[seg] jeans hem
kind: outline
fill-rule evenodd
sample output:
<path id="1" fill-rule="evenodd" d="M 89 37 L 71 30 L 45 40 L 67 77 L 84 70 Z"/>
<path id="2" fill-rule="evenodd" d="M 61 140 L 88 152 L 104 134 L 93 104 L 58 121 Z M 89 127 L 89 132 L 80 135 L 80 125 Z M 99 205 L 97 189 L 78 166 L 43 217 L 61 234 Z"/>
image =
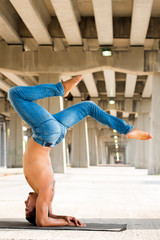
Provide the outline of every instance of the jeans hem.
<path id="1" fill-rule="evenodd" d="M 62 96 L 63 97 L 65 93 L 65 92 L 62 82 L 59 82 L 57 85 L 57 87 L 59 87 L 61 92 L 60 96 Z"/>
<path id="2" fill-rule="evenodd" d="M 131 125 L 130 124 L 124 134 L 125 135 L 129 133 L 129 132 L 133 130 L 134 127 Z"/>
<path id="3" fill-rule="evenodd" d="M 50 143 L 43 140 L 38 139 L 32 136 L 34 140 L 35 141 L 42 146 L 47 147 L 55 147 L 56 144 Z"/>

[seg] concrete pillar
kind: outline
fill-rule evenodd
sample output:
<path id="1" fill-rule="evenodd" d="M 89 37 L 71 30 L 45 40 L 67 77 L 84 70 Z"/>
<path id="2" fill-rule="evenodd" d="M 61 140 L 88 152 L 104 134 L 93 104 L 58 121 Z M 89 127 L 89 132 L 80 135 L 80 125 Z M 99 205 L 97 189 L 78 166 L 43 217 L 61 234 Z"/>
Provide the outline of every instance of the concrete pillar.
<path id="1" fill-rule="evenodd" d="M 129 139 L 127 143 L 126 150 L 126 164 L 130 165 L 131 166 L 135 166 L 135 158 L 136 148 L 136 144 L 138 140 L 133 139 Z"/>
<path id="2" fill-rule="evenodd" d="M 120 154 L 122 154 L 121 157 L 122 155 L 122 160 L 125 165 L 126 161 L 126 150 L 124 149 L 124 151 Z"/>
<path id="3" fill-rule="evenodd" d="M 115 152 L 114 154 L 111 150 L 110 155 L 110 164 L 114 165 L 112 164 L 116 163 L 113 161 L 115 161 L 114 157 L 115 159 Z"/>
<path id="4" fill-rule="evenodd" d="M 64 173 L 66 169 L 66 157 L 65 140 L 63 139 L 60 143 L 53 148 L 50 154 L 52 166 L 55 173 Z M 57 97 L 51 97 L 39 100 L 38 103 L 41 105 L 52 114 L 56 113 L 62 110 L 63 110 L 63 98 L 61 97 L 55 96 Z M 58 74 L 40 74 L 39 82 L 40 84 L 47 83 L 58 83 L 60 80 L 60 75 Z"/>
<path id="5" fill-rule="evenodd" d="M 10 156 L 9 152 L 10 146 L 10 121 L 6 121 L 6 166 L 10 165 L 9 164 L 9 160 Z"/>
<path id="6" fill-rule="evenodd" d="M 151 133 L 153 137 L 153 139 L 148 141 L 150 142 L 150 155 L 148 167 L 148 173 L 151 174 L 160 174 L 160 145 L 159 147 L 160 139 L 160 133 L 159 135 L 160 129 L 160 107 L 159 109 L 160 103 L 160 73 L 155 73 L 153 76 L 153 85 L 152 98 L 151 117 Z"/>
<path id="7" fill-rule="evenodd" d="M 97 135 L 97 131 L 96 124 L 95 120 L 92 120 L 88 121 L 88 132 L 89 148 L 89 153 L 90 165 L 93 166 L 97 166 L 98 164 L 98 148 Z"/>
<path id="8" fill-rule="evenodd" d="M 108 147 L 109 146 L 105 145 L 105 149 L 106 157 L 106 164 L 110 163 L 109 162 L 108 151 Z"/>
<path id="9" fill-rule="evenodd" d="M 89 149 L 88 138 L 87 123 L 86 119 L 84 119 L 81 121 L 73 127 L 72 134 L 72 140 L 71 157 L 71 166 L 74 167 L 89 167 Z"/>
<path id="10" fill-rule="evenodd" d="M 137 142 L 141 141 L 140 140 L 134 139 L 128 139 L 128 141 L 126 147 L 126 164 L 130 164 L 133 168 L 135 165 L 135 155 L 137 154 L 135 154 L 137 150 L 136 151 Z M 135 119 L 133 123 L 132 121 L 130 124 L 135 127 L 137 128 L 137 119 Z"/>
<path id="11" fill-rule="evenodd" d="M 66 164 L 69 165 L 71 164 L 71 148 L 72 134 L 72 129 L 68 129 L 67 133 L 65 137 L 65 143 L 66 147 L 65 145 L 66 149 Z"/>
<path id="12" fill-rule="evenodd" d="M 66 155 L 66 164 L 69 165 L 70 163 L 69 154 L 68 141 L 67 137 L 66 136 L 65 141 Z"/>
<path id="13" fill-rule="evenodd" d="M 22 167 L 23 147 L 23 122 L 22 120 L 17 113 L 11 113 L 10 128 L 9 145 L 9 157 L 8 155 L 9 160 L 7 163 L 7 167 Z"/>
<path id="14" fill-rule="evenodd" d="M 102 164 L 105 165 L 107 164 L 107 160 L 106 149 L 106 144 L 104 140 L 103 139 L 101 143 L 102 145 Z"/>
<path id="15" fill-rule="evenodd" d="M 137 140 L 136 148 L 135 161 L 135 167 L 139 169 L 140 168 L 148 168 L 148 161 L 149 151 L 148 153 L 149 145 L 149 141 L 145 141 Z M 137 124 L 137 128 L 147 131 L 149 131 L 150 127 L 150 123 L 149 114 L 147 113 L 139 113 L 138 115 Z"/>
<path id="16" fill-rule="evenodd" d="M 32 131 L 31 128 L 28 128 L 24 133 L 25 137 L 26 135 L 28 139 L 27 138 L 27 143 L 32 135 Z"/>
<path id="17" fill-rule="evenodd" d="M 97 147 L 98 153 L 98 164 L 102 164 L 102 140 L 99 134 L 97 136 L 97 143 L 98 149 Z"/>
<path id="18" fill-rule="evenodd" d="M 70 165 L 69 156 L 69 151 L 67 143 L 66 146 L 66 164 L 69 165 Z"/>
<path id="19" fill-rule="evenodd" d="M 6 123 L 4 122 L 0 122 L 0 167 L 6 167 Z"/>

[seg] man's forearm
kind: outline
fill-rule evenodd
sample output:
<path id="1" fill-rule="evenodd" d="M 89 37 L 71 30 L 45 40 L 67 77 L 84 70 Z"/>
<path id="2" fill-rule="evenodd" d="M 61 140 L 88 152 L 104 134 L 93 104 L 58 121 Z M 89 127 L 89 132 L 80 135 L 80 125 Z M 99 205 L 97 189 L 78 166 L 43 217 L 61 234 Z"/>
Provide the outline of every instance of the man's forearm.
<path id="1" fill-rule="evenodd" d="M 39 224 L 36 225 L 39 226 L 46 227 L 53 226 L 64 226 L 68 225 L 68 223 L 65 219 L 61 218 L 55 218 L 49 217 L 44 221 L 43 221 Z"/>
<path id="2" fill-rule="evenodd" d="M 50 214 L 50 212 L 48 216 L 48 217 L 56 219 L 64 219 L 65 216 L 61 215 Z"/>

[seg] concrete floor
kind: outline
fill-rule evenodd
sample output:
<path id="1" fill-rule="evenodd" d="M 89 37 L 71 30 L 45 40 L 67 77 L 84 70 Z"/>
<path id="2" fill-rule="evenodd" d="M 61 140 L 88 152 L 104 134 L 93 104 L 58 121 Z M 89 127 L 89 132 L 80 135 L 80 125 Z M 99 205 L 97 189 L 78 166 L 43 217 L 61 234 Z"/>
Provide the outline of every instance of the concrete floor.
<path id="1" fill-rule="evenodd" d="M 56 180 L 56 193 L 53 205 L 54 213 L 59 214 L 73 215 L 79 218 L 100 218 L 96 221 L 105 221 L 113 223 L 128 223 L 128 230 L 119 233 L 107 232 L 58 231 L 44 230 L 0 230 L 0 239 L 52 239 L 56 240 L 83 239 L 90 239 L 95 240 L 100 239 L 115 240 L 119 239 L 128 240 L 134 239 L 139 240 L 147 239 L 160 240 L 160 176 L 147 176 L 147 170 L 136 170 L 130 167 L 91 167 L 88 169 L 84 169 L 68 168 L 66 174 L 55 174 Z M 22 173 L 22 169 L 0 169 L 0 218 L 24 218 L 24 202 L 30 189 L 26 182 Z"/>

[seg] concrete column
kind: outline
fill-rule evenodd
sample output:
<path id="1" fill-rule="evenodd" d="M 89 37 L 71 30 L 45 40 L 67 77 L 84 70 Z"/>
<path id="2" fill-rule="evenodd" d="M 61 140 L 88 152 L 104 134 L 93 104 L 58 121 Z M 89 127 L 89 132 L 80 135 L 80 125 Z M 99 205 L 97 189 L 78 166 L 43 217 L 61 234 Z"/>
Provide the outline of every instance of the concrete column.
<path id="1" fill-rule="evenodd" d="M 149 141 L 139 141 L 141 140 L 135 142 L 137 142 L 136 148 L 135 161 L 135 167 L 138 168 L 148 168 L 148 161 L 149 151 L 148 153 L 149 145 Z M 137 124 L 137 128 L 147 131 L 149 131 L 150 127 L 149 113 L 139 113 L 138 115 Z"/>
<path id="2" fill-rule="evenodd" d="M 121 153 L 123 163 L 125 164 L 126 162 L 126 155 L 125 151 L 127 150 L 123 149 L 125 150 Z"/>
<path id="3" fill-rule="evenodd" d="M 98 157 L 99 161 L 98 159 L 98 164 L 103 164 L 103 165 L 107 164 L 108 160 L 109 162 L 108 157 L 108 148 L 107 148 L 105 143 L 103 139 L 99 136 L 98 139 Z"/>
<path id="4" fill-rule="evenodd" d="M 67 136 L 65 137 L 65 141 L 66 155 L 66 164 L 69 165 L 70 164 L 69 155 L 68 141 Z"/>
<path id="5" fill-rule="evenodd" d="M 71 148 L 72 134 L 72 129 L 68 129 L 67 133 L 65 137 L 66 152 L 66 164 L 69 165 L 71 164 Z"/>
<path id="6" fill-rule="evenodd" d="M 64 173 L 66 169 L 66 156 L 65 141 L 63 138 L 62 142 L 61 142 L 53 148 L 50 154 L 52 166 L 55 173 Z M 55 96 L 57 97 L 51 97 L 39 100 L 38 103 L 41 105 L 52 114 L 56 113 L 62 110 L 63 110 L 63 98 L 61 97 Z M 40 84 L 47 83 L 58 83 L 60 80 L 60 75 L 58 74 L 40 74 L 39 82 Z"/>
<path id="7" fill-rule="evenodd" d="M 137 150 L 136 151 L 137 142 L 141 141 L 140 140 L 134 139 L 128 139 L 127 145 L 126 148 L 126 164 L 130 164 L 133 168 L 135 165 L 135 155 L 137 154 L 135 154 Z M 130 124 L 135 127 L 137 128 L 137 119 L 135 119 L 133 123 L 132 121 Z"/>
<path id="8" fill-rule="evenodd" d="M 160 145 L 159 147 L 160 139 L 160 133 L 159 135 L 160 129 L 160 107 L 159 109 L 160 103 L 160 73 L 155 73 L 153 76 L 153 85 L 152 98 L 151 117 L 151 133 L 153 137 L 153 139 L 148 141 L 150 142 L 150 155 L 148 167 L 148 172 L 150 175 L 153 174 L 160 174 Z"/>
<path id="9" fill-rule="evenodd" d="M 81 121 L 73 127 L 72 134 L 72 140 L 71 157 L 71 166 L 74 167 L 89 167 L 89 149 L 88 138 L 87 123 L 86 119 L 84 119 Z"/>
<path id="10" fill-rule="evenodd" d="M 69 151 L 67 143 L 66 146 L 66 164 L 69 165 L 70 164 L 69 157 Z"/>
<path id="11" fill-rule="evenodd" d="M 107 160 L 106 149 L 106 144 L 104 140 L 103 139 L 101 143 L 102 145 L 102 164 L 105 165 L 107 164 Z"/>
<path id="12" fill-rule="evenodd" d="M 126 150 L 126 165 L 131 165 L 132 160 L 133 162 L 133 158 L 132 155 L 133 157 L 132 152 L 132 145 L 130 141 L 127 143 Z"/>
<path id="13" fill-rule="evenodd" d="M 10 150 L 10 121 L 7 121 L 6 124 L 6 166 L 8 166 L 10 161 L 9 159 L 10 157 L 9 150 L 10 152 L 9 148 Z"/>
<path id="14" fill-rule="evenodd" d="M 115 159 L 114 160 L 115 154 L 115 152 L 114 154 L 111 150 L 110 155 L 110 164 L 112 164 L 113 166 Z"/>
<path id="15" fill-rule="evenodd" d="M 91 120 L 89 121 L 88 122 L 88 132 L 89 148 L 89 153 L 90 165 L 93 166 L 97 166 L 98 164 L 98 149 L 97 134 L 96 124 L 95 120 Z"/>
<path id="16" fill-rule="evenodd" d="M 25 137 L 26 135 L 28 139 L 27 138 L 27 143 L 32 135 L 32 131 L 31 128 L 28 128 L 24 133 Z"/>
<path id="17" fill-rule="evenodd" d="M 99 134 L 98 134 L 97 138 L 98 152 L 98 164 L 102 164 L 102 140 Z"/>
<path id="18" fill-rule="evenodd" d="M 11 113 L 10 128 L 9 145 L 9 154 L 8 159 L 9 157 L 9 162 L 7 162 L 7 167 L 22 167 L 23 147 L 23 131 L 22 126 L 23 128 L 23 122 L 22 120 L 17 113 Z"/>
<path id="19" fill-rule="evenodd" d="M 5 167 L 6 165 L 6 123 L 4 122 L 0 122 L 0 167 Z"/>
<path id="20" fill-rule="evenodd" d="M 138 140 L 133 139 L 129 139 L 126 147 L 126 164 L 129 164 L 131 166 L 135 166 L 135 158 L 136 148 L 136 144 Z"/>
<path id="21" fill-rule="evenodd" d="M 119 157 L 120 161 L 124 163 L 125 164 L 124 152 L 119 152 Z"/>
<path id="22" fill-rule="evenodd" d="M 109 162 L 108 151 L 108 147 L 109 146 L 105 145 L 106 158 L 106 164 L 110 163 Z"/>

